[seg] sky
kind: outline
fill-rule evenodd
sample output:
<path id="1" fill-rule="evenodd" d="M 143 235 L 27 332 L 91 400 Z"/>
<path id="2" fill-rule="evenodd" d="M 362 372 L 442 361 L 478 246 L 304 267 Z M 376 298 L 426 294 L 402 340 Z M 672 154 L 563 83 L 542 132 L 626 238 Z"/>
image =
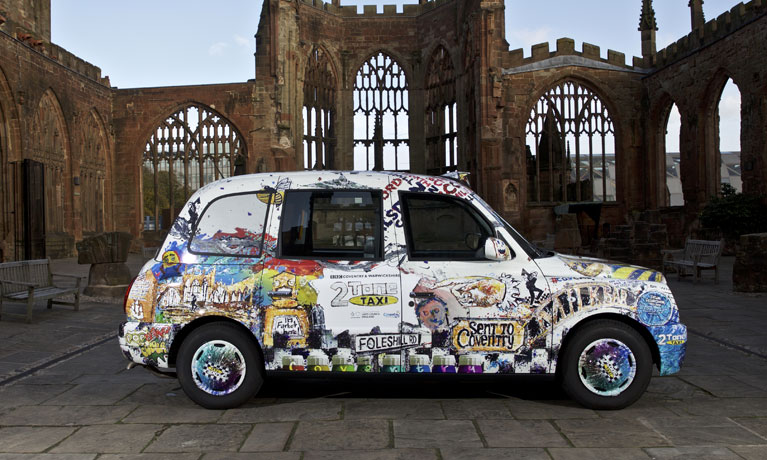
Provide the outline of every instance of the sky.
<path id="1" fill-rule="evenodd" d="M 103 70 L 101 75 L 108 75 L 113 86 L 124 88 L 242 82 L 255 77 L 255 38 L 262 5 L 262 0 L 221 0 L 214 2 L 199 0 L 142 0 L 120 1 L 88 0 L 51 0 L 52 41 Z M 506 36 L 510 49 L 523 48 L 529 57 L 531 45 L 548 41 L 553 51 L 556 39 L 566 37 L 574 39 L 578 51 L 584 42 L 599 46 L 604 58 L 608 48 L 625 53 L 629 65 L 633 56 L 641 56 L 641 42 L 638 28 L 641 0 L 505 0 Z M 654 5 L 658 25 L 657 42 L 659 50 L 691 32 L 688 0 L 655 0 Z M 722 151 L 739 150 L 740 96 L 734 85 L 728 85 L 723 95 L 720 113 L 722 121 L 720 146 Z M 737 0 L 704 0 L 704 13 L 708 21 L 736 5 Z M 415 4 L 419 0 L 342 0 L 343 5 Z M 671 117 L 666 151 L 678 151 L 678 121 Z"/>

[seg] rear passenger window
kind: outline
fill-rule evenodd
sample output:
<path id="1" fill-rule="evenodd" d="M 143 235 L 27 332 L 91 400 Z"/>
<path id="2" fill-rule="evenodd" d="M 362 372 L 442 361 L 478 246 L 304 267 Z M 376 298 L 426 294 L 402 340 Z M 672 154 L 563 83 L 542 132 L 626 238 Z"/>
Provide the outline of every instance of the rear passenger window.
<path id="1" fill-rule="evenodd" d="M 323 191 L 290 191 L 286 193 L 282 216 L 280 241 L 281 247 L 281 255 L 286 257 L 353 260 L 367 260 L 382 258 L 381 215 L 382 197 L 379 191 Z"/>
<path id="2" fill-rule="evenodd" d="M 487 237 L 492 235 L 492 228 L 473 208 L 462 200 L 443 195 L 400 193 L 405 215 L 405 227 L 410 259 L 421 260 L 484 260 L 484 243 Z"/>
<path id="3" fill-rule="evenodd" d="M 258 257 L 261 253 L 264 229 L 270 200 L 272 196 L 270 193 L 249 193 L 224 196 L 210 203 L 205 210 L 196 227 L 190 246 L 190 252 L 200 254 L 251 257 Z"/>

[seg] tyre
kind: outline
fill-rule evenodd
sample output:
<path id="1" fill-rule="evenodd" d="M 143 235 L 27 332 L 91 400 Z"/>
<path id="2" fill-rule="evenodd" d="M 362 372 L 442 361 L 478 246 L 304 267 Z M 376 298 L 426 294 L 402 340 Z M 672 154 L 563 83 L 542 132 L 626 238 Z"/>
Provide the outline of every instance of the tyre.
<path id="1" fill-rule="evenodd" d="M 647 343 L 635 329 L 621 322 L 610 320 L 597 320 L 576 331 L 576 335 L 567 345 L 562 357 L 562 384 L 565 391 L 572 399 L 584 406 L 593 409 L 620 409 L 630 405 L 640 398 L 648 386 L 652 373 L 652 355 Z"/>
<path id="2" fill-rule="evenodd" d="M 240 406 L 254 396 L 263 384 L 264 368 L 261 358 L 248 333 L 231 324 L 215 323 L 203 326 L 193 331 L 181 344 L 177 361 L 176 371 L 183 390 L 192 401 L 208 409 L 226 409 Z"/>

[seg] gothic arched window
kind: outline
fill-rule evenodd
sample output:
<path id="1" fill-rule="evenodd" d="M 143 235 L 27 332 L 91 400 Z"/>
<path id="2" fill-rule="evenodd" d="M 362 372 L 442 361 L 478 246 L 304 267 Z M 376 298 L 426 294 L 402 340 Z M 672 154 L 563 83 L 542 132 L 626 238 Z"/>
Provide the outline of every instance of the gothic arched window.
<path id="1" fill-rule="evenodd" d="M 537 101 L 530 114 L 526 130 L 527 149 L 528 201 L 535 202 L 616 201 L 614 126 L 607 109 L 603 102 L 594 92 L 577 81 L 565 80 L 550 89 Z"/>
<path id="2" fill-rule="evenodd" d="M 456 97 L 454 68 L 450 56 L 444 47 L 439 46 L 432 55 L 427 68 L 425 91 L 427 169 L 429 174 L 439 174 L 456 169 L 458 163 Z"/>
<path id="3" fill-rule="evenodd" d="M 188 197 L 200 187 L 216 180 L 244 173 L 245 160 L 247 156 L 245 145 L 241 136 L 228 120 L 213 110 L 200 104 L 190 104 L 172 114 L 154 129 L 147 142 L 143 154 L 143 204 L 145 220 L 144 230 L 168 229 Z"/>
<path id="4" fill-rule="evenodd" d="M 335 148 L 335 109 L 336 79 L 330 62 L 327 56 L 321 49 L 314 48 L 309 56 L 305 72 L 304 87 L 304 105 L 303 109 L 304 131 L 304 169 L 324 169 L 333 165 L 333 156 Z"/>
<path id="5" fill-rule="evenodd" d="M 408 85 L 405 72 L 396 60 L 386 54 L 380 52 L 370 58 L 358 69 L 354 84 L 354 170 L 396 170 L 405 171 L 410 169 L 408 122 Z"/>

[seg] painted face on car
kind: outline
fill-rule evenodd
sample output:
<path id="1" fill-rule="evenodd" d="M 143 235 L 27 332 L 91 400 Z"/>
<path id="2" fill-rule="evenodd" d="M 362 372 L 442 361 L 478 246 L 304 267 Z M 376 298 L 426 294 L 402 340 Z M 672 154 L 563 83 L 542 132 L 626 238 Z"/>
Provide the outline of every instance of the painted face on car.
<path id="1" fill-rule="evenodd" d="M 425 327 L 433 331 L 437 331 L 446 328 L 447 324 L 447 315 L 445 303 L 440 299 L 436 298 L 432 298 L 417 307 L 417 312 L 420 323 Z"/>

